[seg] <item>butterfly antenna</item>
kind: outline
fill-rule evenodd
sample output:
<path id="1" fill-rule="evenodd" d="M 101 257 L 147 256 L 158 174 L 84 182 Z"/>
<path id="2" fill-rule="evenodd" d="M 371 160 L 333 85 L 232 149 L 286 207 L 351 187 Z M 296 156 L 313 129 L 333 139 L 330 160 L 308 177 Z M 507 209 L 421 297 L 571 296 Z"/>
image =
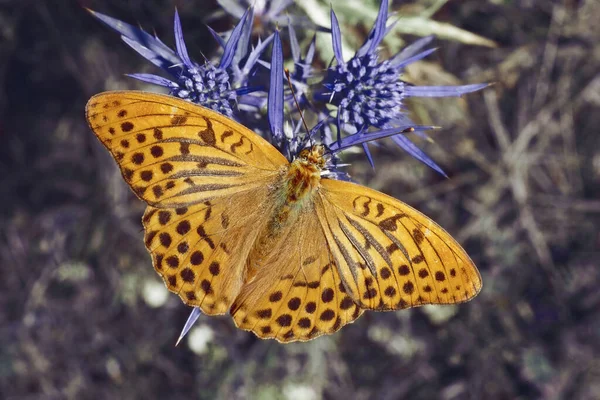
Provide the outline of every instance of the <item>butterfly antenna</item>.
<path id="1" fill-rule="evenodd" d="M 290 89 L 296 106 L 300 114 L 301 119 L 305 128 L 307 136 L 308 136 L 312 147 L 313 144 L 312 141 L 312 136 L 310 135 L 310 131 L 304 118 L 303 113 L 300 106 L 294 91 L 293 86 L 291 82 L 291 79 L 289 69 L 285 68 L 284 70 L 288 83 Z"/>

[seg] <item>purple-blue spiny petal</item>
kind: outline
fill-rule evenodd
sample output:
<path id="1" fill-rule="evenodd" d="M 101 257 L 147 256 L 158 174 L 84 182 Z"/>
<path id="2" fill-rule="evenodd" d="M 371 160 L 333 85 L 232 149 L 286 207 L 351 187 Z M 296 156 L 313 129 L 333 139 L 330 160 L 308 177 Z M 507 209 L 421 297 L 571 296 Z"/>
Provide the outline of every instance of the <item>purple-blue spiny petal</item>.
<path id="1" fill-rule="evenodd" d="M 424 47 L 428 45 L 433 41 L 435 37 L 434 35 L 430 35 L 419 39 L 409 45 L 399 52 L 394 58 L 396 58 L 400 61 L 407 59 L 419 53 Z"/>
<path id="2" fill-rule="evenodd" d="M 392 128 L 387 128 L 369 132 L 359 131 L 359 132 L 345 137 L 338 142 L 335 142 L 330 145 L 331 150 L 335 152 L 341 151 L 354 146 L 364 143 L 374 141 L 388 137 L 398 135 L 398 136 L 403 135 L 405 131 L 425 131 L 437 128 L 433 126 L 425 126 L 410 124 L 408 124 Z"/>
<path id="3" fill-rule="evenodd" d="M 138 44 L 137 48 L 142 47 L 147 49 L 146 54 L 150 52 L 154 54 L 154 58 L 159 58 L 171 64 L 176 64 L 179 60 L 175 53 L 159 40 L 141 29 L 109 16 L 90 10 L 89 11 L 92 15 L 111 28 L 117 31 L 123 36 L 123 41 L 126 38 Z M 147 55 L 142 54 L 145 58 Z M 133 45 L 135 50 L 139 52 Z"/>
<path id="4" fill-rule="evenodd" d="M 243 26 L 237 46 L 233 60 L 233 63 L 237 65 L 245 58 L 248 52 L 250 45 L 253 25 L 254 17 L 254 8 L 250 7 L 247 12 L 247 15 L 245 15 L 246 21 Z"/>
<path id="5" fill-rule="evenodd" d="M 310 65 L 312 62 L 315 54 L 316 46 L 316 34 L 315 34 L 312 39 L 306 54 L 305 62 Z"/>
<path id="6" fill-rule="evenodd" d="M 176 8 L 174 18 L 174 27 L 176 47 L 177 53 L 187 68 L 192 68 L 193 66 L 188 54 L 186 46 L 184 41 L 181 23 L 177 9 Z"/>
<path id="7" fill-rule="evenodd" d="M 247 75 L 255 65 L 259 58 L 262 53 L 272 41 L 274 37 L 274 33 L 269 36 L 262 43 L 261 41 L 256 48 L 252 50 L 243 68 L 243 72 Z"/>
<path id="8" fill-rule="evenodd" d="M 283 52 L 279 32 L 275 31 L 273 42 L 271 62 L 270 83 L 268 98 L 268 108 L 267 106 L 269 125 L 274 139 L 278 141 L 283 137 L 283 108 L 284 104 L 283 93 Z"/>
<path id="9" fill-rule="evenodd" d="M 386 26 L 388 11 L 388 0 L 381 0 L 380 7 L 377 18 L 371 31 L 366 41 L 363 45 L 357 52 L 357 56 L 362 56 L 374 52 L 386 33 Z"/>
<path id="10" fill-rule="evenodd" d="M 177 341 L 176 345 L 184 338 L 195 323 L 201 314 L 201 312 L 200 308 L 196 307 L 194 307 L 183 328 L 178 340 Z"/>
<path id="11" fill-rule="evenodd" d="M 289 40 L 292 53 L 292 58 L 294 62 L 299 62 L 300 60 L 300 46 L 297 39 L 295 31 L 290 21 L 289 20 L 288 24 Z"/>
<path id="12" fill-rule="evenodd" d="M 422 162 L 431 168 L 435 170 L 444 176 L 448 177 L 444 171 L 428 156 L 404 135 L 397 135 L 392 137 L 392 140 L 411 155 L 413 157 Z"/>
<path id="13" fill-rule="evenodd" d="M 224 39 L 215 31 L 210 27 L 211 26 L 206 25 L 207 28 L 215 40 L 216 40 L 220 47 L 224 49 L 226 45 L 226 43 Z"/>
<path id="14" fill-rule="evenodd" d="M 267 15 L 270 19 L 274 18 L 278 15 L 286 8 L 291 4 L 293 3 L 293 0 L 273 0 L 271 3 L 271 7 L 267 14 Z"/>
<path id="15" fill-rule="evenodd" d="M 336 124 L 337 132 L 336 145 L 337 143 L 338 148 L 342 149 L 342 134 L 341 115 L 340 108 L 338 108 Z"/>
<path id="16" fill-rule="evenodd" d="M 228 13 L 233 16 L 237 18 L 241 18 L 244 13 L 244 7 L 239 4 L 239 0 L 217 0 L 217 1 L 222 8 Z"/>
<path id="17" fill-rule="evenodd" d="M 400 53 L 391 59 L 390 60 L 390 65 L 397 69 L 404 68 L 405 66 L 417 61 L 426 57 L 437 50 L 437 48 L 432 48 L 415 55 L 408 58 L 402 58 Z"/>
<path id="18" fill-rule="evenodd" d="M 126 74 L 130 77 L 138 80 L 157 85 L 166 87 L 171 89 L 179 86 L 178 84 L 170 80 L 157 75 L 151 74 L 139 73 L 134 74 Z"/>
<path id="19" fill-rule="evenodd" d="M 126 36 L 122 35 L 121 38 L 124 42 L 140 55 L 145 58 L 153 64 L 167 71 L 174 65 L 181 63 L 182 62 L 178 58 L 172 59 L 163 57 L 157 53 L 153 51 L 141 44 L 137 41 Z"/>
<path id="20" fill-rule="evenodd" d="M 239 40 L 244 26 L 248 22 L 247 18 L 249 10 L 246 11 L 238 23 L 233 30 L 226 44 L 219 66 L 220 68 L 224 69 L 228 68 L 231 64 L 233 60 L 237 46 Z"/>
<path id="21" fill-rule="evenodd" d="M 237 100 L 238 104 L 251 106 L 253 108 L 258 109 L 263 107 L 266 99 L 263 97 L 256 96 L 252 95 L 241 95 L 241 96 L 237 98 Z"/>
<path id="22" fill-rule="evenodd" d="M 331 20 L 331 24 L 333 49 L 335 57 L 339 66 L 344 64 L 342 52 L 342 42 L 340 29 L 338 21 L 333 9 L 331 9 L 330 14 Z"/>
<path id="23" fill-rule="evenodd" d="M 315 134 L 320 131 L 325 124 L 325 123 L 329 122 L 328 119 L 329 118 L 323 118 L 311 129 L 307 137 L 307 140 L 311 140 L 313 139 Z"/>
<path id="24" fill-rule="evenodd" d="M 240 96 L 259 91 L 264 91 L 266 87 L 262 86 L 257 86 L 249 87 L 251 86 L 246 86 L 234 90 L 235 93 Z"/>
<path id="25" fill-rule="evenodd" d="M 370 151 L 368 147 L 368 142 L 365 142 L 361 144 L 369 162 L 369 163 L 374 170 L 375 167 L 374 162 Z"/>
<path id="26" fill-rule="evenodd" d="M 478 91 L 490 85 L 486 83 L 475 84 L 456 86 L 413 86 L 407 85 L 404 89 L 404 94 L 409 97 L 458 97 L 464 94 Z"/>

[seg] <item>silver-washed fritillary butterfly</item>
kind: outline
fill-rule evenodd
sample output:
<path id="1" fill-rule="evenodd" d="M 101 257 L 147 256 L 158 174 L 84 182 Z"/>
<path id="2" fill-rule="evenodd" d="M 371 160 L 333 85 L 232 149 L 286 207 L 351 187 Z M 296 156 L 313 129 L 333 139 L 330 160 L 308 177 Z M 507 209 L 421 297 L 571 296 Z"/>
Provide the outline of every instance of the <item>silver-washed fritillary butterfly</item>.
<path id="1" fill-rule="evenodd" d="M 98 94 L 89 101 L 86 111 L 90 126 L 118 163 L 124 178 L 138 197 L 149 204 L 143 218 L 146 246 L 152 256 L 154 267 L 170 291 L 177 293 L 186 304 L 199 308 L 207 315 L 230 313 L 238 327 L 251 331 L 261 338 L 274 338 L 282 342 L 303 341 L 334 332 L 356 319 L 366 310 L 394 310 L 429 304 L 452 304 L 468 301 L 480 291 L 482 283 L 478 270 L 460 245 L 436 223 L 402 202 L 364 186 L 320 177 L 324 164 L 323 147 L 319 145 L 303 150 L 292 163 L 268 142 L 242 125 L 211 110 L 165 95 L 125 91 Z"/>

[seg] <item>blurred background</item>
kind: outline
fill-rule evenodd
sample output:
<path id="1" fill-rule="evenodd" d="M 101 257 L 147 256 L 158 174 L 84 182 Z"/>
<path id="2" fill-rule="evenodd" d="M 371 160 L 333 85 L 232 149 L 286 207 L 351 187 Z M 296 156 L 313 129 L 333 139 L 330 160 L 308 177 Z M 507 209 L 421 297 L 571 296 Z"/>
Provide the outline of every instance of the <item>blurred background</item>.
<path id="1" fill-rule="evenodd" d="M 377 169 L 371 169 L 362 155 L 349 155 L 351 175 L 360 182 L 394 196 L 421 210 L 449 231 L 463 245 L 483 274 L 484 289 L 473 301 L 458 306 L 428 307 L 389 313 L 370 312 L 336 334 L 305 343 L 282 345 L 236 329 L 230 317 L 202 317 L 178 347 L 173 347 L 190 310 L 165 289 L 144 247 L 141 219 L 144 206 L 125 185 L 112 159 L 90 131 L 83 116 L 87 98 L 101 91 L 119 89 L 155 90 L 123 75 L 138 72 L 161 73 L 120 41 L 119 36 L 91 17 L 83 6 L 155 32 L 172 47 L 174 7 L 178 7 L 189 52 L 198 61 L 215 54 L 216 46 L 204 24 L 225 32 L 237 22 L 214 1 L 173 0 L 81 1 L 3 0 L 0 4 L 0 282 L 0 397 L 10 399 L 67 398 L 336 399 L 600 399 L 600 28 L 600 3 L 596 0 L 395 0 L 390 7 L 402 19 L 384 43 L 383 58 L 422 35 L 437 34 L 438 52 L 410 67 L 402 79 L 422 85 L 497 82 L 492 88 L 457 99 L 412 100 L 409 107 L 415 121 L 445 127 L 418 144 L 451 176 L 446 179 L 393 146 L 372 147 Z M 347 46 L 358 48 L 377 14 L 378 1 L 333 1 Z M 329 1 L 306 0 L 288 10 L 308 17 L 328 27 Z M 317 65 L 325 68 L 331 57 L 330 36 L 321 34 Z"/>

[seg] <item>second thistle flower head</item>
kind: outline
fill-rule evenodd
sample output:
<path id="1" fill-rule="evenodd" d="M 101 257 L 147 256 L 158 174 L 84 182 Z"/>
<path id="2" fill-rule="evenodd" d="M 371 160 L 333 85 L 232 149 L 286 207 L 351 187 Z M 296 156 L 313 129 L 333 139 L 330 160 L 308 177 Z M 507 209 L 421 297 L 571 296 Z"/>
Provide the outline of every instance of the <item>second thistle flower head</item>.
<path id="1" fill-rule="evenodd" d="M 410 121 L 404 113 L 403 100 L 408 97 L 441 97 L 458 96 L 484 88 L 488 84 L 481 84 L 457 86 L 414 86 L 399 79 L 406 66 L 431 54 L 435 49 L 422 50 L 434 37 L 427 37 L 419 40 L 390 59 L 380 62 L 378 52 L 379 45 L 390 28 L 386 26 L 388 14 L 388 0 L 382 0 L 377 19 L 365 43 L 347 63 L 343 60 L 340 28 L 335 13 L 331 9 L 331 17 L 333 48 L 337 64 L 328 69 L 322 85 L 327 89 L 319 93 L 320 98 L 338 107 L 340 121 L 360 129 L 366 126 L 381 128 L 389 127 L 396 122 L 404 124 Z"/>
<path id="2" fill-rule="evenodd" d="M 346 62 L 342 56 L 342 44 L 340 28 L 335 13 L 331 10 L 331 29 L 333 49 L 337 64 L 328 68 L 320 90 L 315 95 L 315 99 L 329 103 L 337 107 L 337 115 L 338 129 L 349 128 L 352 133 L 343 140 L 338 139 L 336 151 L 361 143 L 369 160 L 373 164 L 367 143 L 379 137 L 391 136 L 395 143 L 416 158 L 443 174 L 441 169 L 403 134 L 408 131 L 419 132 L 432 127 L 416 126 L 405 113 L 404 99 L 410 97 L 443 97 L 458 96 L 485 88 L 488 84 L 477 84 L 458 86 L 414 86 L 399 79 L 406 66 L 431 54 L 435 49 L 422 50 L 432 41 L 433 37 L 425 37 L 412 44 L 390 59 L 383 61 L 379 60 L 378 47 L 384 37 L 392 28 L 387 26 L 388 10 L 388 0 L 382 0 L 377 18 L 366 41 L 350 60 Z M 369 126 L 380 130 L 375 134 L 368 131 Z"/>
<path id="3" fill-rule="evenodd" d="M 328 70 L 325 85 L 331 92 L 329 102 L 338 106 L 341 122 L 358 126 L 371 125 L 379 128 L 386 127 L 390 122 L 403 118 L 402 101 L 404 97 L 405 83 L 397 79 L 399 72 L 388 60 L 379 64 L 377 54 L 368 53 L 361 57 L 355 56 L 347 63 L 341 64 Z"/>

